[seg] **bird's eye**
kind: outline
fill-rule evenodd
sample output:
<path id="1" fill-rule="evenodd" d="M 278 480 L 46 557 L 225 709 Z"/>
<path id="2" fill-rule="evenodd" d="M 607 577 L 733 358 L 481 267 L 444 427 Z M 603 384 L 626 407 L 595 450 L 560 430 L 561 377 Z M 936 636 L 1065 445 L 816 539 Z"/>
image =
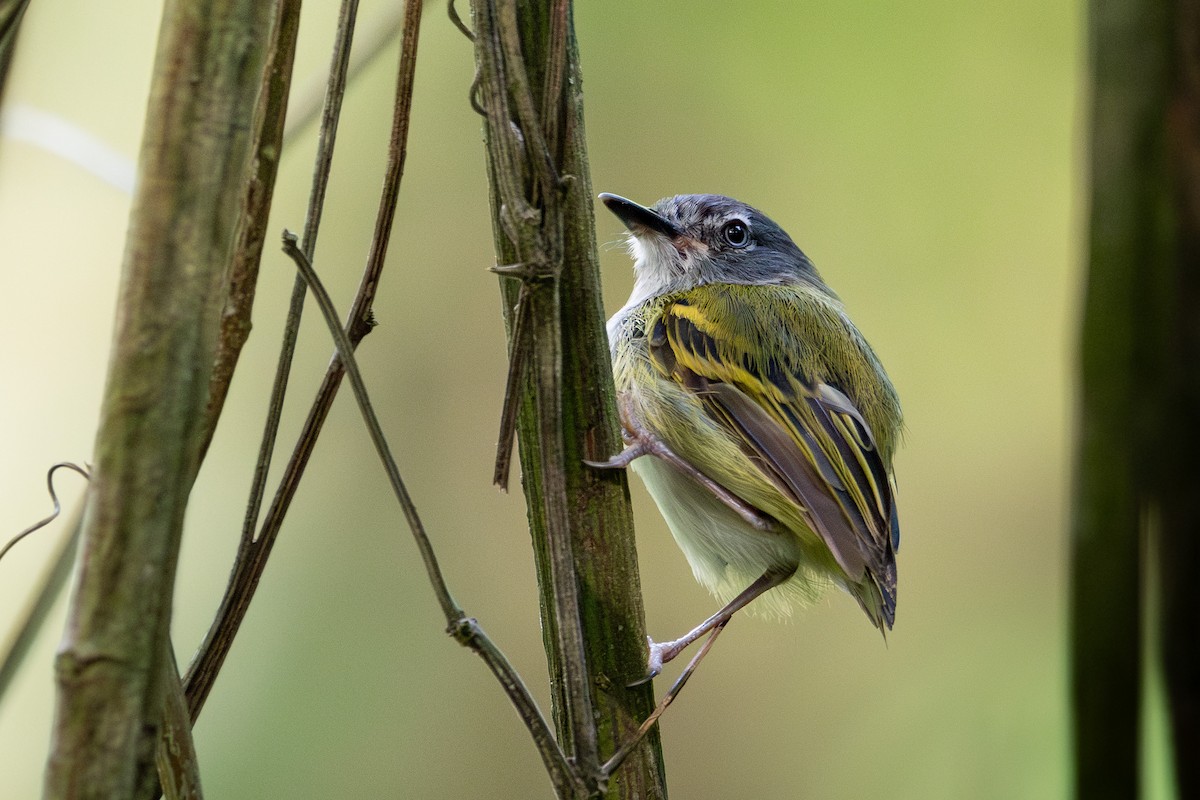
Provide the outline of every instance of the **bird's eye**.
<path id="1" fill-rule="evenodd" d="M 722 231 L 722 235 L 725 241 L 731 246 L 737 248 L 744 247 L 749 244 L 750 238 L 748 226 L 742 220 L 732 220 L 724 225 Z"/>

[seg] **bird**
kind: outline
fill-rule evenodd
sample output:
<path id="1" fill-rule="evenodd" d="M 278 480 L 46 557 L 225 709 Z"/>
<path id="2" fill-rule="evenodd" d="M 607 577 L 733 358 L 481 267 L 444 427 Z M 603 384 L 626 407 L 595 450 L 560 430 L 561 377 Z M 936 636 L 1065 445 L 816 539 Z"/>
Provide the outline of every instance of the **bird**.
<path id="1" fill-rule="evenodd" d="M 904 424 L 899 398 L 879 359 L 809 259 L 781 227 L 756 208 L 723 195 L 696 194 L 667 197 L 648 207 L 608 192 L 598 196 L 624 225 L 636 280 L 629 300 L 606 324 L 625 447 L 621 454 L 587 463 L 601 469 L 630 467 L 643 481 L 699 581 L 725 605 L 678 640 L 649 643 L 649 678 L 705 633 L 714 637 L 747 604 L 769 615 L 788 615 L 793 607 L 814 602 L 832 583 L 850 594 L 885 638 L 895 621 L 900 533 L 892 461 Z"/>

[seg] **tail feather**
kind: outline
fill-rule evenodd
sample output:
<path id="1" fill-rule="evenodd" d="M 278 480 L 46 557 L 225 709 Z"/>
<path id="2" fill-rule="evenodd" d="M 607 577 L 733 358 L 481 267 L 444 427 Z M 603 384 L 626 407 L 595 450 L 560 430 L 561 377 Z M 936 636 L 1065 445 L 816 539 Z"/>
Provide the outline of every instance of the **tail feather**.
<path id="1" fill-rule="evenodd" d="M 892 629 L 894 624 L 897 597 L 896 580 L 896 570 L 894 556 L 889 550 L 887 559 L 878 574 L 873 570 L 869 569 L 861 582 L 851 586 L 851 592 L 871 621 L 885 636 L 887 631 Z"/>

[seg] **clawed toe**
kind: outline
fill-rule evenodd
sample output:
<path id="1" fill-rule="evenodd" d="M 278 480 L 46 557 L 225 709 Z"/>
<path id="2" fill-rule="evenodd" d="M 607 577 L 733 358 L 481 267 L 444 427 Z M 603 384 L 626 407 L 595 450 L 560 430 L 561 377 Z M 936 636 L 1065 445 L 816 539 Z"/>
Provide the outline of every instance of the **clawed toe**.
<path id="1" fill-rule="evenodd" d="M 644 441 L 638 440 L 630 443 L 622 452 L 604 461 L 597 460 L 583 459 L 583 463 L 594 468 L 605 469 L 625 468 L 634 460 L 653 451 L 652 445 Z"/>
<path id="2" fill-rule="evenodd" d="M 664 661 L 664 655 L 667 650 L 666 646 L 655 642 L 648 636 L 647 641 L 649 654 L 647 665 L 647 674 L 643 677 L 629 684 L 630 688 L 642 685 L 649 682 L 662 672 Z"/>
<path id="3" fill-rule="evenodd" d="M 625 451 L 606 460 L 600 461 L 601 460 L 583 459 L 583 463 L 590 467 L 598 469 L 615 469 L 627 467 L 632 459 L 625 456 Z"/>

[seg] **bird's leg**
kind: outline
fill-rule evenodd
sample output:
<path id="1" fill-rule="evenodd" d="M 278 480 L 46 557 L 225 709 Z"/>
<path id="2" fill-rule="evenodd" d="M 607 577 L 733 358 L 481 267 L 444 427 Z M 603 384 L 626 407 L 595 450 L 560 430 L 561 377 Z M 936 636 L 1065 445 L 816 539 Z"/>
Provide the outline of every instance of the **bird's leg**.
<path id="1" fill-rule="evenodd" d="M 728 622 L 727 620 L 718 624 L 710 631 L 706 640 L 648 717 L 641 724 L 638 730 L 629 741 L 625 742 L 601 768 L 601 773 L 605 776 L 611 776 L 652 728 L 662 714 L 675 699 Z"/>
<path id="2" fill-rule="evenodd" d="M 763 531 L 771 530 L 775 524 L 772 519 L 764 515 L 706 475 L 690 463 L 678 455 L 663 441 L 642 424 L 630 410 L 627 396 L 620 397 L 620 414 L 626 447 L 622 452 L 604 461 L 584 460 L 585 464 L 598 469 L 624 468 L 641 456 L 650 455 L 658 457 L 671 464 L 698 483 L 755 529 Z"/>
<path id="3" fill-rule="evenodd" d="M 661 671 L 663 664 L 672 660 L 689 645 L 710 631 L 727 624 L 734 614 L 767 591 L 785 582 L 795 573 L 797 565 L 770 568 L 720 610 L 682 637 L 672 641 L 658 643 L 648 639 L 649 648 L 648 675 L 643 681 L 651 679 Z M 688 669 L 694 669 L 696 664 L 691 664 Z"/>

